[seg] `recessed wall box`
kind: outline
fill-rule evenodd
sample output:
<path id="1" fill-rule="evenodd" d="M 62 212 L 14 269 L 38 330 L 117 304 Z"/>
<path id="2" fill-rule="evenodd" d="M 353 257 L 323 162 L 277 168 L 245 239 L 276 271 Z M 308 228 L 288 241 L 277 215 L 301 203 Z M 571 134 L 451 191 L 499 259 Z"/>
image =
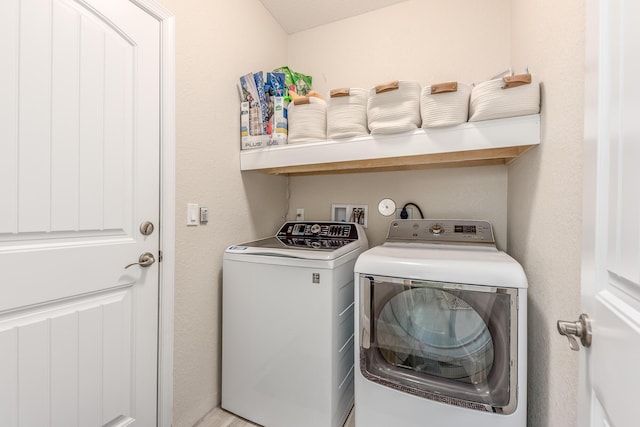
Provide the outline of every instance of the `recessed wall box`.
<path id="1" fill-rule="evenodd" d="M 367 228 L 368 220 L 368 205 L 352 204 L 331 204 L 331 221 L 352 222 L 360 224 L 365 228 Z"/>

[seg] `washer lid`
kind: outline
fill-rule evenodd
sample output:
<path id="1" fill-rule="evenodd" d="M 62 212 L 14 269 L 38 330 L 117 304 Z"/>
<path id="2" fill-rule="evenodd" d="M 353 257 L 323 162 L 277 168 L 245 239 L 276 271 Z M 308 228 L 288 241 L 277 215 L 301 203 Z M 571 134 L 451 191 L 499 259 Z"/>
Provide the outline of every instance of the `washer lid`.
<path id="1" fill-rule="evenodd" d="M 361 226 L 353 223 L 316 221 L 318 222 L 288 222 L 283 225 L 275 236 L 228 247 L 226 253 L 233 253 L 321 260 L 331 260 L 358 249 L 365 250 L 368 246 L 367 239 Z"/>

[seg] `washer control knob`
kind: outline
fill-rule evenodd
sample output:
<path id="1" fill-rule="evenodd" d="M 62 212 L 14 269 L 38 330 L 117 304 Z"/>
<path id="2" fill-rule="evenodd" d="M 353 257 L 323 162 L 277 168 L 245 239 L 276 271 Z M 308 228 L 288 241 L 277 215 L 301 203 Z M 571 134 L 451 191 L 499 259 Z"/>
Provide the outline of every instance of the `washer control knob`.
<path id="1" fill-rule="evenodd" d="M 436 235 L 440 235 L 444 230 L 442 226 L 438 224 L 435 224 L 431 226 L 429 230 L 432 234 Z"/>
<path id="2" fill-rule="evenodd" d="M 314 234 L 318 234 L 316 233 L 320 232 L 321 228 L 319 224 L 313 224 L 311 227 L 310 231 Z"/>

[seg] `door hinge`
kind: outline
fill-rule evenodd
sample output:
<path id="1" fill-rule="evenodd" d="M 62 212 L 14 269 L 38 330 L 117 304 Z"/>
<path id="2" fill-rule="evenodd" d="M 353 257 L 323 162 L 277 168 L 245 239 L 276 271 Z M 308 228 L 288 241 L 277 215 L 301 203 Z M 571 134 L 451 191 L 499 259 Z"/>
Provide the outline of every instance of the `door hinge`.
<path id="1" fill-rule="evenodd" d="M 162 262 L 163 260 L 163 251 L 161 250 L 159 250 L 158 257 L 158 262 Z"/>

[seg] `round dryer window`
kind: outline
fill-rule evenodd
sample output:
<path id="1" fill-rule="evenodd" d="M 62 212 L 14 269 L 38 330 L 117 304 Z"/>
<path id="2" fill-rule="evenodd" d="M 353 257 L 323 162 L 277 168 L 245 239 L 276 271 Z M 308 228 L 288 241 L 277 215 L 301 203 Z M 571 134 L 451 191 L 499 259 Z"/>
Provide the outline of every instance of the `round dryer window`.
<path id="1" fill-rule="evenodd" d="M 508 413 L 514 409 L 517 356 L 517 290 L 465 284 L 410 280 L 377 276 L 361 276 L 360 291 L 361 310 L 360 315 L 360 369 L 364 377 L 372 381 L 425 398 L 486 411 Z"/>
<path id="2" fill-rule="evenodd" d="M 376 337 L 381 353 L 388 363 L 398 366 L 403 366 L 413 371 L 475 384 L 485 381 L 492 367 L 494 358 L 493 343 L 490 331 L 480 315 L 464 300 L 444 290 L 418 287 L 400 292 L 389 299 L 383 307 L 377 319 Z"/>

